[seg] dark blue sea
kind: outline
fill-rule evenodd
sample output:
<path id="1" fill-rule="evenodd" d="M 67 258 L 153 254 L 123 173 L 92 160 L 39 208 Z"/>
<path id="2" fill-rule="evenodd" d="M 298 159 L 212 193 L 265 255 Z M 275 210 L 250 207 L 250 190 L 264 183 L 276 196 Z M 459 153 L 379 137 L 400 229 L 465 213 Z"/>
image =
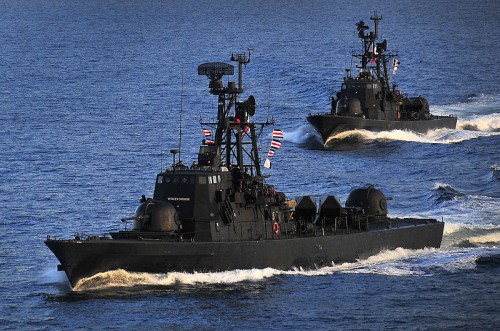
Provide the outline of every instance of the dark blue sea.
<path id="1" fill-rule="evenodd" d="M 191 1 L 1 0 L 0 21 L 0 328 L 8 330 L 70 330 L 74 329 L 119 330 L 219 329 L 406 330 L 500 330 L 500 77 L 498 27 L 500 7 L 499 0 L 369 1 Z M 352 188 L 373 183 L 391 198 L 388 212 L 393 216 L 435 217 L 447 222 L 441 249 L 394 250 L 354 263 L 330 266 L 314 271 L 244 270 L 207 274 L 137 274 L 114 271 L 72 290 L 63 273 L 55 271 L 58 262 L 42 242 L 48 235 L 71 238 L 74 234 L 93 235 L 124 228 L 120 219 L 133 213 L 142 194 L 152 196 L 155 176 L 170 160 L 169 149 L 178 147 L 180 111 L 182 102 L 182 157 L 189 165 L 194 159 L 203 136 L 199 119 L 214 120 L 217 102 L 208 92 L 208 79 L 197 75 L 197 66 L 203 62 L 228 61 L 232 53 L 242 52 L 254 47 L 250 64 L 244 70 L 244 98 L 253 93 L 258 103 L 255 121 L 276 120 L 275 127 L 286 132 L 282 147 L 273 158 L 268 181 L 289 196 L 336 194 L 343 203 Z M 359 47 L 355 23 L 362 19 L 372 27 L 369 17 L 376 11 L 381 14 L 380 31 L 390 50 L 398 51 L 401 65 L 395 79 L 405 94 L 426 96 L 435 114 L 457 114 L 457 130 L 435 130 L 424 135 L 401 131 L 381 132 L 353 131 L 336 136 L 326 146 L 306 121 L 306 114 L 330 110 L 328 97 L 338 90 L 346 67 L 351 65 L 351 52 Z M 261 152 L 266 153 L 271 136 L 269 131 L 263 135 Z"/>

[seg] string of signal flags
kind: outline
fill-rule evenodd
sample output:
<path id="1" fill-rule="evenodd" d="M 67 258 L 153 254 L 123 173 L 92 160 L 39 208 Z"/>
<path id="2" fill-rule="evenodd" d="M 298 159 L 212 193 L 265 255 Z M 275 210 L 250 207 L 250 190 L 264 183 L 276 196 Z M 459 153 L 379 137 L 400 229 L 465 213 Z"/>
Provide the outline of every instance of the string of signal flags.
<path id="1" fill-rule="evenodd" d="M 272 138 L 269 150 L 267 154 L 266 161 L 265 159 L 264 166 L 266 168 L 271 168 L 271 163 L 270 158 L 274 156 L 276 151 L 281 147 L 282 141 L 284 137 L 284 135 L 283 131 L 278 129 L 274 129 L 272 134 Z"/>
<path id="2" fill-rule="evenodd" d="M 271 142 L 264 165 L 265 168 L 271 168 L 271 162 L 270 158 L 274 156 L 276 152 L 281 146 L 284 135 L 283 131 L 278 129 L 273 129 Z M 212 145 L 216 142 L 212 138 L 212 131 L 208 129 L 203 129 L 203 133 L 205 138 L 203 142 L 207 145 Z"/>

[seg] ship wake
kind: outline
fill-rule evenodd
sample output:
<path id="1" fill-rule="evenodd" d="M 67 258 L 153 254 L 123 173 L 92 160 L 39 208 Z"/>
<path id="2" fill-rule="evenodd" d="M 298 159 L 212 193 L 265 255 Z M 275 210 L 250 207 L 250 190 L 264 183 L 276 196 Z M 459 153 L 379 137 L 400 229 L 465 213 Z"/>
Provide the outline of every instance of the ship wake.
<path id="1" fill-rule="evenodd" d="M 288 276 L 297 277 L 325 276 L 339 274 L 358 274 L 366 273 L 393 276 L 428 276 L 433 274 L 436 268 L 440 269 L 473 268 L 475 261 L 480 254 L 472 254 L 462 251 L 458 254 L 454 251 L 446 251 L 428 248 L 416 250 L 398 248 L 390 251 L 384 251 L 372 257 L 352 263 L 334 264 L 324 267 L 311 270 L 299 269 L 284 271 L 271 268 L 227 271 L 223 272 L 201 273 L 186 273 L 176 272 L 161 274 L 138 273 L 121 270 L 116 270 L 97 274 L 92 277 L 83 279 L 75 286 L 74 291 L 85 291 L 106 290 L 114 288 L 156 287 L 160 290 L 169 289 L 180 286 L 184 288 L 218 285 L 235 285 L 261 282 L 273 277 L 280 276 L 284 277 Z"/>

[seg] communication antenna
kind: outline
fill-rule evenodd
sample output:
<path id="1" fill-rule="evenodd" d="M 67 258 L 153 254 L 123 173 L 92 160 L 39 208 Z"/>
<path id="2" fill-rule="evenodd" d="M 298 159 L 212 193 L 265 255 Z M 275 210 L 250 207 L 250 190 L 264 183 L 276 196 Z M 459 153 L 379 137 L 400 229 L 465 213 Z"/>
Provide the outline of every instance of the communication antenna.
<path id="1" fill-rule="evenodd" d="M 163 148 L 162 146 L 160 153 L 160 172 L 163 171 Z"/>
<path id="2" fill-rule="evenodd" d="M 179 161 L 181 161 L 182 140 L 182 122 L 183 102 L 183 86 L 184 72 L 184 68 L 182 65 L 181 74 L 181 86 L 180 105 L 180 111 L 179 130 L 179 146 L 178 151 L 179 157 Z M 174 156 L 175 158 L 175 153 Z"/>
<path id="3" fill-rule="evenodd" d="M 271 76 L 269 76 L 268 87 L 268 95 L 267 112 L 268 110 L 267 115 L 267 120 L 269 120 L 270 111 L 270 107 L 271 91 Z"/>

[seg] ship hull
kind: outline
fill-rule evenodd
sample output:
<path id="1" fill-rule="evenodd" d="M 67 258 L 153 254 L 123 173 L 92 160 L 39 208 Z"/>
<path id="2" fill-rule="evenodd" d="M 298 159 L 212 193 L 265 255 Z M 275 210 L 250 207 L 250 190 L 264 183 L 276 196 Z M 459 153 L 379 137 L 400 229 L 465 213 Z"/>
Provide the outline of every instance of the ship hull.
<path id="1" fill-rule="evenodd" d="M 371 131 L 407 130 L 421 133 L 425 133 L 430 130 L 445 128 L 452 129 L 456 129 L 457 118 L 452 116 L 434 116 L 428 120 L 409 120 L 405 121 L 401 120 L 396 121 L 382 120 L 367 119 L 359 117 L 341 116 L 327 113 L 329 114 L 323 114 L 309 115 L 307 118 L 308 122 L 319 132 L 324 142 L 330 137 L 342 132 L 351 130 L 362 129 Z"/>
<path id="2" fill-rule="evenodd" d="M 444 226 L 443 222 L 430 223 L 380 230 L 312 237 L 255 241 L 221 242 L 177 242 L 154 240 L 107 239 L 71 240 L 46 240 L 45 243 L 60 261 L 59 269 L 64 271 L 73 287 L 83 278 L 89 277 L 100 272 L 122 269 L 132 272 L 163 273 L 176 271 L 195 272 L 210 272 L 240 269 L 265 268 L 269 267 L 288 271 L 295 267 L 315 268 L 342 262 L 351 262 L 374 255 L 384 250 L 390 250 L 398 248 L 419 249 L 426 247 L 440 248 Z"/>

